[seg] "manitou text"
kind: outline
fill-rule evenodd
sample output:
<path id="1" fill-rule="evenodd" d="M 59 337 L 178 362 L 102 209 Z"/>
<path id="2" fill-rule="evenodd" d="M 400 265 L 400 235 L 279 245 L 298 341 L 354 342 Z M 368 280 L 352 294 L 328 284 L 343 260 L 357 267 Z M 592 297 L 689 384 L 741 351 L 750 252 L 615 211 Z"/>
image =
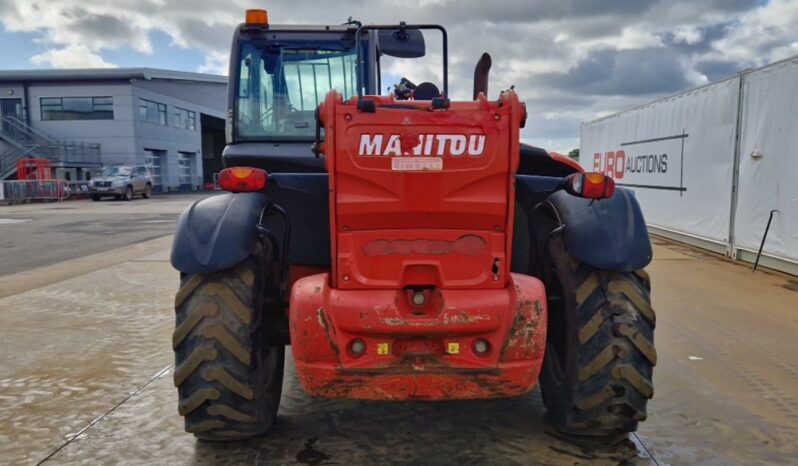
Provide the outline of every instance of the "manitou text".
<path id="1" fill-rule="evenodd" d="M 470 135 L 454 134 L 408 134 L 362 134 L 360 139 L 358 156 L 400 156 L 404 155 L 423 156 L 439 156 L 450 155 L 456 157 L 466 155 L 474 157 L 482 156 L 485 145 L 485 135 L 475 134 Z"/>

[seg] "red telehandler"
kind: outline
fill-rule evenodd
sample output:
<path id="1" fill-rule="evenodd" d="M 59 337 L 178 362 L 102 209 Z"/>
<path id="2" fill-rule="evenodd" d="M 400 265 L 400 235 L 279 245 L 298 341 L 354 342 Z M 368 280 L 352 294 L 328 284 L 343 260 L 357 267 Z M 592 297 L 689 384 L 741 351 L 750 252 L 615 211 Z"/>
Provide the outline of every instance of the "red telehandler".
<path id="1" fill-rule="evenodd" d="M 364 26 L 354 21 L 341 26 L 271 26 L 264 10 L 251 10 L 234 36 L 230 68 L 228 140 L 219 184 L 230 193 L 199 200 L 180 216 L 171 261 L 181 273 L 181 287 L 176 296 L 175 379 L 186 430 L 205 440 L 241 439 L 267 433 L 279 407 L 286 345 L 290 345 L 298 379 L 311 396 L 379 400 L 436 400 L 508 397 L 527 393 L 540 381 L 544 403 L 556 427 L 569 434 L 607 436 L 632 432 L 644 418 L 652 390 L 654 314 L 650 304 L 650 282 L 643 268 L 651 261 L 651 248 L 643 218 L 634 196 L 600 173 L 586 173 L 574 162 L 518 142 L 528 111 L 512 89 L 489 99 L 487 89 L 490 58 L 484 54 L 476 69 L 473 101 L 449 100 L 446 30 L 437 25 Z M 433 30 L 443 37 L 443 87 L 402 79 L 391 96 L 379 96 L 380 57 L 416 58 L 425 55 L 424 31 Z"/>

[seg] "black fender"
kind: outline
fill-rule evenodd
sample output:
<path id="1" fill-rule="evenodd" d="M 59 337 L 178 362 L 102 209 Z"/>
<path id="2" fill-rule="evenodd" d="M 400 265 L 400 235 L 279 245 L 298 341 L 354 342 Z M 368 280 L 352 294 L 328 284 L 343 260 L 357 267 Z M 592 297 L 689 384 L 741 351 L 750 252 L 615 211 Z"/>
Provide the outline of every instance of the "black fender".
<path id="1" fill-rule="evenodd" d="M 183 212 L 179 218 L 171 252 L 171 263 L 174 268 L 186 274 L 206 274 L 226 269 L 242 261 L 251 253 L 258 238 L 257 226 L 262 211 L 269 201 L 265 195 L 260 193 L 227 193 L 206 198 L 195 202 Z"/>
<path id="2" fill-rule="evenodd" d="M 567 249 L 579 260 L 597 269 L 621 272 L 630 272 L 642 269 L 652 261 L 652 249 L 646 225 L 639 205 L 632 191 L 619 187 L 611 198 L 595 201 L 573 196 L 564 191 L 557 191 L 546 199 L 545 204 L 550 207 L 560 225 L 564 226 L 562 231 Z"/>

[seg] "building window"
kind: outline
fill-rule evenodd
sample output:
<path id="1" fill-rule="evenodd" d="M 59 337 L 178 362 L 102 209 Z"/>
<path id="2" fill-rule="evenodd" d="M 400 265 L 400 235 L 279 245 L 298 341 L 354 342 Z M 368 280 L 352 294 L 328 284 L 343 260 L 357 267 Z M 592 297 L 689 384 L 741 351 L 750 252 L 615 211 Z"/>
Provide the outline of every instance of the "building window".
<path id="1" fill-rule="evenodd" d="M 159 103 L 143 99 L 140 99 L 139 116 L 140 121 L 152 123 L 165 126 L 167 125 L 166 109 L 166 105 Z"/>
<path id="2" fill-rule="evenodd" d="M 113 97 L 40 97 L 41 117 L 42 121 L 71 120 L 114 120 Z"/>
<path id="3" fill-rule="evenodd" d="M 174 126 L 177 128 L 187 129 L 195 132 L 196 126 L 196 113 L 193 111 L 175 107 L 174 116 Z"/>

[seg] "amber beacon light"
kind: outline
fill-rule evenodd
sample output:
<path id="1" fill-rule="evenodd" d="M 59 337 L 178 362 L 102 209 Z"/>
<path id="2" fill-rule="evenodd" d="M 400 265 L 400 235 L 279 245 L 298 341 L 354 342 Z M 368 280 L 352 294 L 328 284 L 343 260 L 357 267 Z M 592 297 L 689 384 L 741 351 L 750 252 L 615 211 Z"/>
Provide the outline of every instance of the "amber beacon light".
<path id="1" fill-rule="evenodd" d="M 266 10 L 258 9 L 250 9 L 246 11 L 246 23 L 249 24 L 268 25 L 268 14 Z"/>

